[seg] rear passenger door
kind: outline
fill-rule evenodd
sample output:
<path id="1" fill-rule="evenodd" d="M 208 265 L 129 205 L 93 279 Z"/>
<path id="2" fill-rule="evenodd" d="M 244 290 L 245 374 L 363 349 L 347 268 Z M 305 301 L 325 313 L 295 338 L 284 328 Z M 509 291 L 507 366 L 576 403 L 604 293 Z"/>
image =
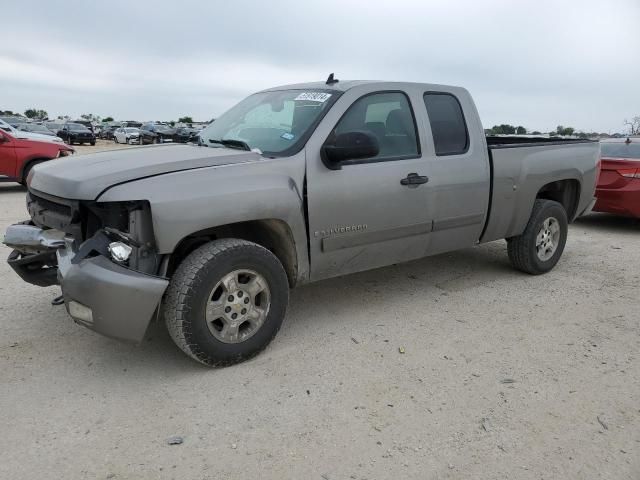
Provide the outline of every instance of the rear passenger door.
<path id="1" fill-rule="evenodd" d="M 430 239 L 428 254 L 434 254 L 472 246 L 477 242 L 481 235 L 488 212 L 490 189 L 490 171 L 487 150 L 484 135 L 475 106 L 469 94 L 464 89 L 454 89 L 450 91 L 424 91 L 420 113 L 427 116 L 426 122 L 431 135 L 427 140 L 426 155 L 431 173 L 430 178 L 429 203 L 437 206 L 433 216 L 433 232 Z"/>
<path id="2" fill-rule="evenodd" d="M 311 278 L 315 280 L 349 273 L 417 258 L 426 254 L 431 218 L 427 207 L 429 167 L 422 154 L 413 105 L 405 91 L 375 91 L 365 94 L 347 91 L 331 109 L 306 146 L 307 168 L 307 197 L 310 244 Z M 340 170 L 329 169 L 321 160 L 321 146 L 340 133 L 366 131 L 375 136 L 380 146 L 379 154 L 373 157 L 342 162 Z M 410 183 L 405 180 L 413 175 L 423 177 L 424 183 Z"/>

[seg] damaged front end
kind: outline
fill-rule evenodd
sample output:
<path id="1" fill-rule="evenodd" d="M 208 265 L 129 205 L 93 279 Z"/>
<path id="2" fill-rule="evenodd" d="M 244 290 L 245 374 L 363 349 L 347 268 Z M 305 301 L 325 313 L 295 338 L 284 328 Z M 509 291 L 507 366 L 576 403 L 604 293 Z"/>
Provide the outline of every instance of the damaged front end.
<path id="1" fill-rule="evenodd" d="M 160 276 L 162 257 L 156 253 L 149 203 L 142 201 L 101 203 L 60 199 L 37 192 L 28 192 L 27 205 L 32 221 L 8 227 L 3 243 L 13 248 L 7 263 L 26 281 L 40 287 L 60 284 L 66 309 L 76 322 L 107 336 L 134 342 L 141 341 L 150 320 L 158 309 L 169 280 Z"/>
<path id="2" fill-rule="evenodd" d="M 45 287 L 57 284 L 57 263 L 56 250 L 64 246 L 64 233 L 56 230 L 44 230 L 28 222 L 9 226 L 4 236 L 4 243 L 14 249 L 8 257 L 8 263 L 23 280 L 37 286 Z"/>

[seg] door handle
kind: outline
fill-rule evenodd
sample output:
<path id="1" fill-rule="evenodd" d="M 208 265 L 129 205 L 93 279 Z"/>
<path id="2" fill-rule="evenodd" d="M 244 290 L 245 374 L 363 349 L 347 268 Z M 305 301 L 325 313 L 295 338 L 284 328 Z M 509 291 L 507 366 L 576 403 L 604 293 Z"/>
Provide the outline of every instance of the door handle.
<path id="1" fill-rule="evenodd" d="M 408 186 L 416 186 L 427 183 L 430 179 L 426 176 L 422 176 L 415 173 L 409 173 L 406 178 L 400 180 L 401 185 Z"/>

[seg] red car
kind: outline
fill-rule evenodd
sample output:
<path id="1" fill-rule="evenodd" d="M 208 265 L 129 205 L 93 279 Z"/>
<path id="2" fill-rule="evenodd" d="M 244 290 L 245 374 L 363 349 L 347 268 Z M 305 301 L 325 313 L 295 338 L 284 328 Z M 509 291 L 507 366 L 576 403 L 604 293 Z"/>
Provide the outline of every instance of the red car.
<path id="1" fill-rule="evenodd" d="M 32 167 L 39 163 L 68 155 L 74 153 L 74 149 L 64 144 L 45 141 L 17 138 L 4 131 L 0 130 L 0 182 L 15 182 L 26 184 L 27 177 Z"/>
<path id="2" fill-rule="evenodd" d="M 633 137 L 625 139 L 613 139 L 601 142 L 601 171 L 597 185 L 596 192 L 597 201 L 593 209 L 594 211 L 610 213 L 640 218 L 640 137 Z"/>

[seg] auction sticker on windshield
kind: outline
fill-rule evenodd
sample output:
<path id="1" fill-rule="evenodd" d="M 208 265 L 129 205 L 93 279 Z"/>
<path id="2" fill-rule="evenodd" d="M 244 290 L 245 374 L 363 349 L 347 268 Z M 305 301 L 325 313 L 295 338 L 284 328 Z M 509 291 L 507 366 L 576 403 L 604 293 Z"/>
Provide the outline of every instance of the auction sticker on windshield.
<path id="1" fill-rule="evenodd" d="M 298 95 L 294 100 L 297 101 L 313 101 L 322 103 L 329 99 L 333 95 L 329 93 L 319 92 L 305 92 Z"/>

